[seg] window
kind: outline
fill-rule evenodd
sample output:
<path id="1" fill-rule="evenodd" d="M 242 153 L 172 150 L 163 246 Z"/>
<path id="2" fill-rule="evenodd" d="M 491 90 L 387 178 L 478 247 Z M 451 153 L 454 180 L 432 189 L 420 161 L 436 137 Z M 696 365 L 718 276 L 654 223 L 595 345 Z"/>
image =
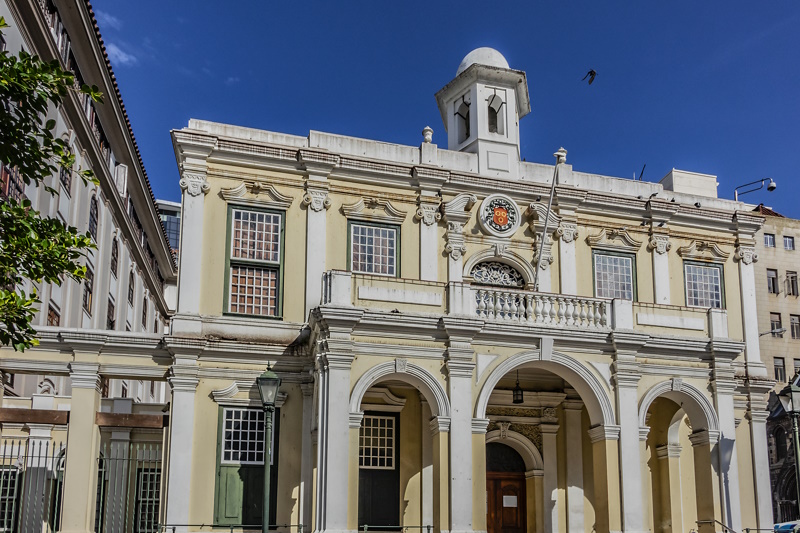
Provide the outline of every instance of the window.
<path id="1" fill-rule="evenodd" d="M 792 339 L 800 339 L 800 315 L 790 315 L 790 323 L 791 335 Z M 795 370 L 800 369 L 800 366 L 796 365 Z"/>
<path id="2" fill-rule="evenodd" d="M 488 132 L 493 133 L 504 134 L 504 117 L 502 111 L 502 107 L 504 103 L 503 99 L 495 93 L 487 99 L 488 109 Z"/>
<path id="3" fill-rule="evenodd" d="M 775 235 L 773 234 L 765 233 L 764 236 L 764 243 L 765 247 L 775 247 Z"/>
<path id="4" fill-rule="evenodd" d="M 147 324 L 147 312 L 148 304 L 147 297 L 145 296 L 142 303 L 142 327 L 146 332 Z"/>
<path id="5" fill-rule="evenodd" d="M 222 446 L 222 464 L 250 464 L 263 465 L 265 455 L 264 444 L 265 438 L 264 411 L 260 409 L 243 409 L 225 408 L 224 413 L 224 422 Z"/>
<path id="6" fill-rule="evenodd" d="M 635 284 L 634 259 L 632 255 L 613 253 L 609 252 L 593 251 L 594 270 L 595 292 L 596 297 L 607 298 L 617 298 L 630 300 L 634 299 Z"/>
<path id="7" fill-rule="evenodd" d="M 685 262 L 685 278 L 687 306 L 697 307 L 718 308 L 724 308 L 724 296 L 722 288 L 722 266 L 715 264 L 700 264 Z"/>
<path id="8" fill-rule="evenodd" d="M 127 382 L 122 382 L 121 389 L 121 398 L 127 398 L 128 396 L 128 386 Z"/>
<path id="9" fill-rule="evenodd" d="M 25 184 L 19 172 L 16 168 L 11 168 L 0 162 L 0 198 L 14 199 L 17 203 L 21 203 L 24 197 L 24 190 Z"/>
<path id="10" fill-rule="evenodd" d="M 17 508 L 20 498 L 20 481 L 19 470 L 14 466 L 2 466 L 0 469 L 0 527 L 3 531 L 11 533 L 16 531 L 19 510 Z M 3 459 L 8 459 L 7 454 Z"/>
<path id="11" fill-rule="evenodd" d="M 794 250 L 795 248 L 794 237 L 790 236 L 784 236 L 783 238 L 784 244 L 784 248 L 787 250 Z"/>
<path id="12" fill-rule="evenodd" d="M 136 496 L 136 504 L 134 526 L 134 533 L 155 533 L 162 528 L 158 525 L 158 520 L 160 504 L 160 494 L 161 472 L 161 468 L 137 468 Z"/>
<path id="13" fill-rule="evenodd" d="M 126 319 L 126 324 L 125 331 L 130 332 L 131 330 L 131 324 Z"/>
<path id="14" fill-rule="evenodd" d="M 151 398 L 154 398 L 155 396 L 155 381 L 150 380 L 150 394 Z"/>
<path id="15" fill-rule="evenodd" d="M 107 322 L 106 326 L 107 330 L 115 330 L 115 303 L 113 297 L 109 296 L 108 304 L 107 317 Z"/>
<path id="16" fill-rule="evenodd" d="M 781 382 L 786 382 L 785 362 L 784 358 L 776 357 L 774 359 L 774 377 L 776 381 Z"/>
<path id="17" fill-rule="evenodd" d="M 466 102 L 465 96 L 462 96 L 461 102 L 455 102 L 455 111 L 458 143 L 464 143 L 470 136 L 470 111 L 469 113 L 470 103 Z"/>
<path id="18" fill-rule="evenodd" d="M 775 430 L 774 437 L 776 452 L 776 457 L 778 461 L 785 459 L 787 455 L 787 451 L 788 447 L 787 442 L 786 433 L 780 426 Z"/>
<path id="19" fill-rule="evenodd" d="M 134 294 L 135 286 L 135 280 L 133 271 L 131 271 L 129 275 L 128 294 L 128 304 L 133 305 Z"/>
<path id="20" fill-rule="evenodd" d="M 66 168 L 61 167 L 59 171 L 59 177 L 61 185 L 67 196 L 71 196 L 72 175 L 71 170 Z"/>
<path id="21" fill-rule="evenodd" d="M 96 196 L 92 196 L 90 200 L 88 231 L 94 240 L 97 241 L 98 212 L 98 204 Z"/>
<path id="22" fill-rule="evenodd" d="M 773 269 L 767 269 L 767 276 L 768 294 L 779 294 L 778 281 L 778 275 L 777 270 Z"/>
<path id="23" fill-rule="evenodd" d="M 393 470 L 395 466 L 395 416 L 364 415 L 359 436 L 359 467 L 365 469 L 380 469 Z"/>
<path id="24" fill-rule="evenodd" d="M 0 36 L 0 52 L 5 51 L 6 49 L 6 42 L 1 33 Z"/>
<path id="25" fill-rule="evenodd" d="M 83 301 L 83 309 L 90 317 L 92 312 L 93 292 L 93 272 L 91 268 L 87 266 L 86 275 L 84 280 Z"/>
<path id="26" fill-rule="evenodd" d="M 356 272 L 396 277 L 398 274 L 397 269 L 398 229 L 393 227 L 350 223 L 350 237 L 351 251 L 350 255 L 351 271 Z"/>
<path id="27" fill-rule="evenodd" d="M 783 338 L 783 333 L 777 333 L 776 330 L 780 330 L 782 327 L 782 321 L 780 313 L 770 313 L 770 328 L 772 337 L 776 337 Z"/>
<path id="28" fill-rule="evenodd" d="M 793 371 L 795 375 L 799 372 L 800 372 L 800 359 L 793 359 Z"/>
<path id="29" fill-rule="evenodd" d="M 798 296 L 800 293 L 798 293 L 798 287 L 797 272 L 787 271 L 786 274 L 786 294 L 792 296 Z"/>
<path id="30" fill-rule="evenodd" d="M 159 321 L 158 317 L 155 317 L 154 320 L 153 332 L 155 333 L 159 333 Z"/>
<path id="31" fill-rule="evenodd" d="M 48 306 L 47 323 L 48 326 L 60 326 L 60 314 L 52 302 Z"/>
<path id="32" fill-rule="evenodd" d="M 110 265 L 112 275 L 116 278 L 118 270 L 118 260 L 119 250 L 118 241 L 115 237 L 112 241 Z"/>
<path id="33" fill-rule="evenodd" d="M 229 258 L 228 312 L 262 316 L 280 316 L 281 305 L 280 282 L 282 272 L 283 224 L 282 214 L 275 212 L 259 211 L 232 207 L 230 211 Z"/>

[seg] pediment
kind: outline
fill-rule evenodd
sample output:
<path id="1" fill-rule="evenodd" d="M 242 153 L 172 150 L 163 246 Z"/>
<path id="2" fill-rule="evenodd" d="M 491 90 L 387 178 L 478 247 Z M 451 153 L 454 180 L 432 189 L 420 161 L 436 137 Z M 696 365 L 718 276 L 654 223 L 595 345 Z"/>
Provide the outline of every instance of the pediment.
<path id="1" fill-rule="evenodd" d="M 603 228 L 599 233 L 587 237 L 586 240 L 591 247 L 619 249 L 623 250 L 634 251 L 638 250 L 644 241 L 635 239 L 630 235 L 625 227 L 617 229 L 611 229 Z"/>
<path id="2" fill-rule="evenodd" d="M 690 244 L 682 247 L 677 250 L 677 252 L 683 259 L 705 259 L 726 260 L 731 254 L 722 250 L 716 243 L 705 241 L 693 240 Z"/>
<path id="3" fill-rule="evenodd" d="M 285 210 L 289 208 L 294 198 L 283 194 L 278 191 L 270 184 L 263 184 L 259 182 L 243 182 L 236 187 L 221 189 L 219 194 L 227 201 L 234 201 L 241 203 L 263 207 Z"/>
<path id="4" fill-rule="evenodd" d="M 370 221 L 383 222 L 402 223 L 407 216 L 407 212 L 399 210 L 389 201 L 371 197 L 363 197 L 354 203 L 343 205 L 341 209 L 347 218 L 359 219 Z"/>

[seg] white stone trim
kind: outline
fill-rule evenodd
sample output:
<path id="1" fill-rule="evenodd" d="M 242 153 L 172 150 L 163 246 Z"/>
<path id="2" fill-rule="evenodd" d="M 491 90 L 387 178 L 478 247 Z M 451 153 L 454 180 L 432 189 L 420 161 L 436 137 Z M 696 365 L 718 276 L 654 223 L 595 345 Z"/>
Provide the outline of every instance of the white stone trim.
<path id="1" fill-rule="evenodd" d="M 442 292 L 429 292 L 381 287 L 359 285 L 357 288 L 358 299 L 399 303 L 438 306 L 442 305 Z"/>
<path id="2" fill-rule="evenodd" d="M 639 325 L 655 326 L 660 327 L 683 329 L 702 331 L 705 329 L 706 318 L 697 318 L 677 316 L 665 315 L 649 312 L 636 312 L 636 318 Z"/>
<path id="3" fill-rule="evenodd" d="M 212 398 L 217 405 L 224 406 L 250 408 L 263 408 L 263 405 L 258 395 L 257 387 L 253 381 L 235 381 L 229 386 L 223 389 L 218 389 L 211 392 Z M 287 399 L 288 393 L 280 391 L 276 394 L 275 408 L 281 408 Z M 247 397 L 236 398 L 236 396 L 242 392 L 247 393 Z"/>
<path id="4" fill-rule="evenodd" d="M 521 255 L 514 251 L 509 250 L 507 246 L 495 245 L 471 255 L 469 259 L 465 261 L 463 268 L 463 279 L 472 281 L 471 274 L 472 269 L 478 264 L 484 261 L 493 260 L 510 266 L 520 272 L 524 278 L 527 287 L 533 283 L 535 268 L 532 264 Z"/>
<path id="5" fill-rule="evenodd" d="M 683 259 L 705 259 L 726 260 L 731 254 L 722 250 L 716 243 L 705 241 L 693 240 L 690 244 L 682 247 L 677 250 L 677 252 Z"/>
<path id="6" fill-rule="evenodd" d="M 493 390 L 502 377 L 516 368 L 528 363 L 537 362 L 540 367 L 550 371 L 566 379 L 579 393 L 586 406 L 591 422 L 596 425 L 613 426 L 616 422 L 613 407 L 607 392 L 602 383 L 587 367 L 577 360 L 569 356 L 554 351 L 549 361 L 542 360 L 540 350 L 519 353 L 507 358 L 497 365 L 489 374 L 481 389 L 475 408 L 475 418 L 485 418 L 489 400 Z"/>
<path id="7" fill-rule="evenodd" d="M 282 210 L 288 209 L 295 198 L 284 195 L 277 191 L 273 185 L 269 184 L 263 184 L 259 182 L 243 182 L 236 187 L 221 189 L 219 194 L 228 202 L 234 201 L 238 204 L 245 204 L 253 206 L 271 208 Z M 245 198 L 245 194 L 249 191 L 254 197 L 252 198 Z M 265 194 L 267 197 L 261 198 L 261 194 Z"/>
<path id="8" fill-rule="evenodd" d="M 395 361 L 388 361 L 374 366 L 365 372 L 358 380 L 352 391 L 350 398 L 350 413 L 360 412 L 363 398 L 368 389 L 375 384 L 390 377 L 410 384 L 418 389 L 429 403 L 434 416 L 450 416 L 451 408 L 447 394 L 437 379 L 425 369 L 412 363 L 407 363 L 405 372 L 397 372 L 397 365 Z"/>
<path id="9" fill-rule="evenodd" d="M 363 197 L 352 204 L 344 204 L 341 208 L 345 216 L 349 219 L 353 219 L 377 222 L 387 222 L 396 224 L 400 224 L 405 220 L 407 213 L 396 208 L 390 201 L 372 197 Z"/>
<path id="10" fill-rule="evenodd" d="M 629 251 L 638 251 L 643 242 L 634 238 L 628 233 L 627 228 L 623 227 L 618 229 L 609 229 L 603 228 L 598 234 L 586 237 L 587 243 L 593 248 L 602 248 Z"/>
<path id="11" fill-rule="evenodd" d="M 647 427 L 646 418 L 650 406 L 657 397 L 663 396 L 678 402 L 689 417 L 694 431 L 706 429 L 712 432 L 719 432 L 719 421 L 715 409 L 711 402 L 697 387 L 679 379 L 663 381 L 651 387 L 641 398 L 639 408 L 639 427 Z"/>

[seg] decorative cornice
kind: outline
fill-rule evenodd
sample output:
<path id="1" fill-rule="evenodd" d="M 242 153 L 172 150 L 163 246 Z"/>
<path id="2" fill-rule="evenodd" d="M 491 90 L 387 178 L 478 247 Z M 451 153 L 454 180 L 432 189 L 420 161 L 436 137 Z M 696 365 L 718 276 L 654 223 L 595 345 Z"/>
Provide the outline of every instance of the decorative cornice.
<path id="1" fill-rule="evenodd" d="M 709 259 L 726 260 L 730 254 L 722 250 L 716 243 L 705 241 L 693 240 L 690 244 L 682 247 L 677 250 L 677 252 L 683 259 Z"/>
<path id="2" fill-rule="evenodd" d="M 669 239 L 669 235 L 665 234 L 654 234 L 651 235 L 647 245 L 648 251 L 655 252 L 661 255 L 665 254 L 671 249 L 672 245 Z"/>
<path id="3" fill-rule="evenodd" d="M 259 182 L 243 182 L 236 187 L 220 189 L 220 195 L 227 201 L 236 201 L 259 206 L 270 207 L 285 210 L 289 208 L 293 201 L 293 197 L 284 195 L 277 191 L 272 184 L 266 184 Z M 252 197 L 246 197 L 247 192 L 251 193 Z"/>
<path id="4" fill-rule="evenodd" d="M 442 205 L 442 209 L 444 216 L 444 220 L 449 223 L 458 223 L 460 228 L 469 219 L 471 209 L 477 202 L 477 197 L 473 194 L 462 193 Z"/>
<path id="5" fill-rule="evenodd" d="M 401 211 L 393 206 L 390 201 L 371 197 L 363 197 L 354 203 L 342 205 L 342 211 L 347 218 L 359 219 L 371 221 L 402 223 L 406 217 L 406 212 Z"/>
<path id="6" fill-rule="evenodd" d="M 548 224 L 549 233 L 556 231 L 561 221 L 561 217 L 558 215 L 551 209 L 548 216 L 547 206 L 539 202 L 533 202 L 528 205 L 527 214 L 528 216 L 533 219 L 533 225 L 538 229 L 544 227 L 546 217 L 548 220 L 547 226 Z"/>
<path id="7" fill-rule="evenodd" d="M 587 243 L 592 247 L 598 247 L 618 249 L 633 251 L 638 250 L 641 246 L 643 241 L 635 239 L 628 233 L 627 227 L 623 227 L 616 229 L 610 229 L 604 228 L 597 234 L 586 238 Z"/>
<path id="8" fill-rule="evenodd" d="M 743 245 L 739 244 L 736 248 L 734 254 L 734 260 L 739 261 L 745 265 L 749 265 L 758 261 L 759 257 L 755 250 L 755 246 Z"/>
<path id="9" fill-rule="evenodd" d="M 201 194 L 207 194 L 210 189 L 210 187 L 206 179 L 206 174 L 202 173 L 194 173 L 183 171 L 181 180 L 179 182 L 180 189 L 192 196 L 198 196 Z"/>

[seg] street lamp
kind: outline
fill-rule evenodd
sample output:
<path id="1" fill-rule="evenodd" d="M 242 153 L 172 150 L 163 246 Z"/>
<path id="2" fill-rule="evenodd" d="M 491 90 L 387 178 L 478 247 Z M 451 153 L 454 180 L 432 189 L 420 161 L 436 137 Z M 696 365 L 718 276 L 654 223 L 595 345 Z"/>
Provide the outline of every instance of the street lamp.
<path id="1" fill-rule="evenodd" d="M 800 372 L 793 379 L 779 394 L 779 398 L 785 412 L 792 418 L 792 422 L 794 453 L 798 511 L 800 512 L 800 431 L 798 428 L 798 422 L 800 419 L 800 387 L 797 382 L 800 382 Z"/>
<path id="2" fill-rule="evenodd" d="M 772 178 L 763 178 L 765 179 L 758 180 L 738 186 L 734 190 L 735 201 L 737 201 L 740 194 L 744 194 L 758 190 L 762 189 L 768 180 L 767 189 L 770 192 L 774 191 L 778 186 Z M 739 189 L 750 186 L 756 184 L 760 184 L 759 186 L 739 193 Z"/>
<path id="3" fill-rule="evenodd" d="M 272 421 L 273 415 L 275 408 L 275 402 L 281 381 L 278 375 L 272 371 L 268 364 L 268 368 L 256 380 L 263 407 L 265 411 L 265 444 L 264 461 L 265 465 L 264 472 L 263 507 L 262 516 L 262 533 L 269 533 L 269 528 L 270 474 L 271 459 Z"/>
<path id="4" fill-rule="evenodd" d="M 759 333 L 759 337 L 762 336 L 770 334 L 775 335 L 773 336 L 781 335 L 786 332 L 786 328 L 780 327 L 782 328 L 773 329 L 769 331 Z"/>

